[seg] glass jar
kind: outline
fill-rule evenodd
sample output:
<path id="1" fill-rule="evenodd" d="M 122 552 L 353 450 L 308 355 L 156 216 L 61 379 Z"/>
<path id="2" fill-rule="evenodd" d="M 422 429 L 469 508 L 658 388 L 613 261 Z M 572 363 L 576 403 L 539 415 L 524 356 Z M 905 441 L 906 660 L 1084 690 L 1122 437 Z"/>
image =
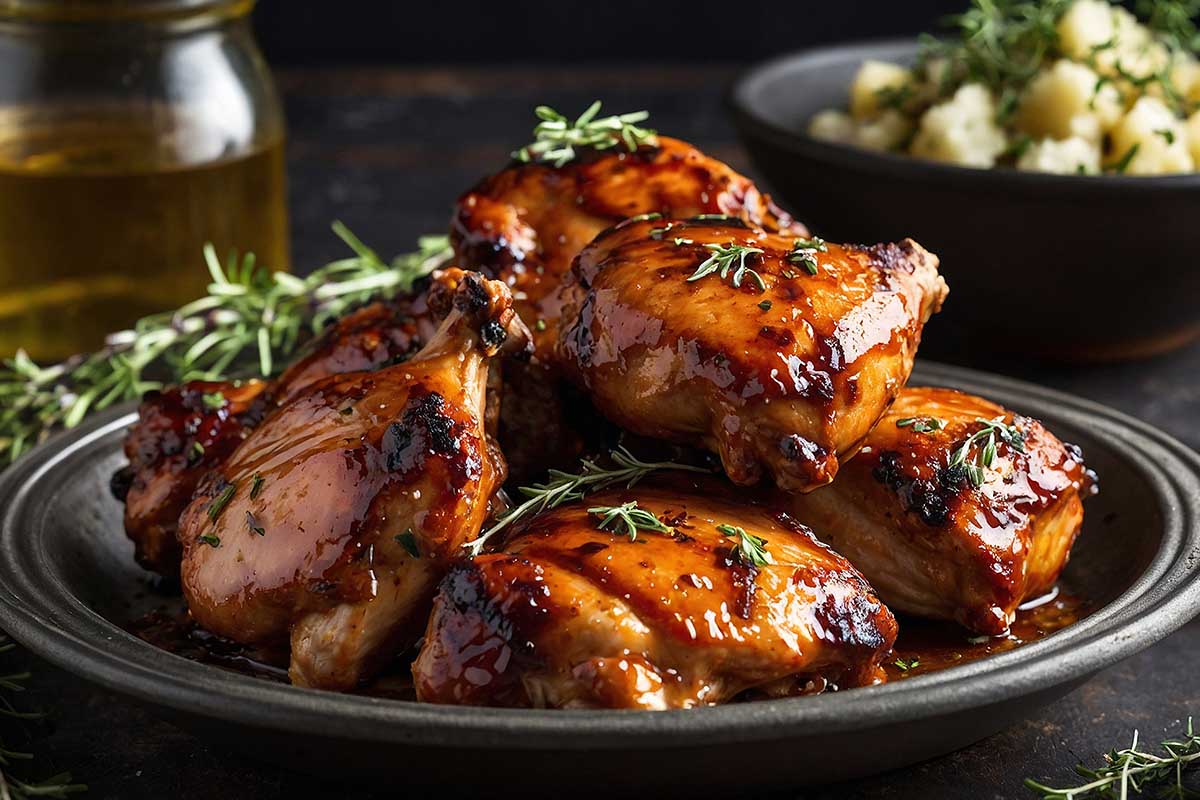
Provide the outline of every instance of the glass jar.
<path id="1" fill-rule="evenodd" d="M 102 345 L 106 333 L 124 328 L 143 315 L 176 307 L 203 295 L 209 279 L 201 253 L 209 241 L 223 257 L 232 248 L 256 253 L 258 263 L 280 270 L 289 266 L 282 108 L 247 21 L 254 0 L 0 0 L 0 358 L 23 348 L 38 361 L 53 361 Z"/>

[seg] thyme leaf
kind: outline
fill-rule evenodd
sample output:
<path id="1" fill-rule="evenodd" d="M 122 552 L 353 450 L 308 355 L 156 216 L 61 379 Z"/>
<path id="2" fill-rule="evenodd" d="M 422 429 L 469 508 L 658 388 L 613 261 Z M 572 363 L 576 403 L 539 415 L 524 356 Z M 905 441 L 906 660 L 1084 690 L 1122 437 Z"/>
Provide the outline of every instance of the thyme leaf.
<path id="1" fill-rule="evenodd" d="M 673 532 L 673 528 L 669 527 L 647 510 L 640 508 L 636 500 L 617 506 L 602 506 L 587 508 L 587 514 L 602 517 L 597 526 L 600 530 L 612 530 L 621 526 L 631 541 L 635 541 L 639 530 L 667 533 Z"/>
<path id="2" fill-rule="evenodd" d="M 622 482 L 628 489 L 653 471 L 676 470 L 707 473 L 705 468 L 673 462 L 643 462 L 623 447 L 619 447 L 609 453 L 613 467 L 603 467 L 588 459 L 581 460 L 582 468 L 577 474 L 551 469 L 548 482 L 520 488 L 520 492 L 528 499 L 499 516 L 494 524 L 473 541 L 467 542 L 464 546 L 471 555 L 478 555 L 491 537 L 508 526 L 522 519 L 582 498 L 587 494 Z"/>
<path id="3" fill-rule="evenodd" d="M 708 243 L 702 246 L 711 253 L 686 281 L 693 282 L 718 272 L 722 280 L 727 279 L 732 269 L 732 284 L 734 288 L 740 288 L 744 279 L 748 276 L 753 279 L 761 290 L 765 290 L 766 286 L 760 275 L 746 264 L 746 259 L 753 255 L 761 254 L 764 250 L 751 246 L 732 243 L 725 245 Z M 691 244 L 690 240 L 676 240 L 676 245 Z"/>
<path id="4" fill-rule="evenodd" d="M 561 167 L 577 157 L 577 148 L 582 147 L 604 150 L 624 145 L 629 152 L 635 152 L 643 145 L 656 146 L 658 142 L 656 131 L 637 125 L 649 118 L 648 112 L 642 111 L 597 118 L 602 103 L 597 99 L 573 122 L 549 106 L 537 106 L 535 113 L 539 120 L 533 131 L 535 141 L 511 153 L 514 159 L 524 163 L 548 163 L 555 167 Z"/>
<path id="5" fill-rule="evenodd" d="M 725 524 L 720 524 L 715 527 L 724 536 L 738 538 L 733 553 L 742 563 L 748 566 L 762 567 L 774 563 L 773 558 L 767 549 L 767 540 L 747 532 L 742 527 Z"/>

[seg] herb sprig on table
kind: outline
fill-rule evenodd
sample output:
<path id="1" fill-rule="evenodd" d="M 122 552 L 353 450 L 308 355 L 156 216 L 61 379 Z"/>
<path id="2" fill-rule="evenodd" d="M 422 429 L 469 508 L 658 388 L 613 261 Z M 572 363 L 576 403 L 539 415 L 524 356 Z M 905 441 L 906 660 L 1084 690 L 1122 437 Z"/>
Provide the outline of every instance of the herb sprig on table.
<path id="1" fill-rule="evenodd" d="M 313 335 L 350 310 L 382 295 L 409 293 L 415 284 L 451 256 L 446 236 L 420 237 L 417 250 L 386 262 L 340 223 L 334 223 L 333 230 L 350 248 L 354 255 L 325 265 L 303 278 L 262 268 L 251 253 L 239 258 L 234 252 L 223 265 L 210 245 L 204 256 L 212 279 L 207 295 L 179 309 L 142 318 L 132 329 L 110 335 L 104 349 L 48 367 L 39 366 L 21 351 L 0 368 L 0 462 L 11 462 L 55 428 L 76 426 L 89 413 L 138 396 L 167 382 L 272 375 Z"/>
<path id="2" fill-rule="evenodd" d="M 29 762 L 34 758 L 31 753 L 15 749 L 6 736 L 11 735 L 12 729 L 29 721 L 41 719 L 41 712 L 21 711 L 14 701 L 14 695 L 23 691 L 30 676 L 27 671 L 11 672 L 0 665 L 0 681 L 0 739 L 0 800 L 32 800 L 36 798 L 63 798 L 86 791 L 86 785 L 74 783 L 70 773 L 63 773 L 38 781 L 17 778 L 13 772 L 16 762 Z M 11 653 L 16 647 L 4 634 L 0 632 L 0 655 Z"/>
<path id="3" fill-rule="evenodd" d="M 1036 792 L 1042 800 L 1084 800 L 1090 798 L 1123 798 L 1150 793 L 1157 797 L 1186 798 L 1198 795 L 1184 786 L 1183 773 L 1200 763 L 1200 736 L 1194 731 L 1192 719 L 1189 717 L 1183 737 L 1166 740 L 1160 744 L 1165 753 L 1157 754 L 1139 749 L 1139 733 L 1135 730 L 1131 745 L 1125 749 L 1112 750 L 1104 756 L 1105 764 L 1094 769 L 1077 764 L 1076 772 L 1087 780 L 1083 783 L 1065 788 L 1055 788 L 1032 779 L 1025 779 L 1025 785 Z"/>

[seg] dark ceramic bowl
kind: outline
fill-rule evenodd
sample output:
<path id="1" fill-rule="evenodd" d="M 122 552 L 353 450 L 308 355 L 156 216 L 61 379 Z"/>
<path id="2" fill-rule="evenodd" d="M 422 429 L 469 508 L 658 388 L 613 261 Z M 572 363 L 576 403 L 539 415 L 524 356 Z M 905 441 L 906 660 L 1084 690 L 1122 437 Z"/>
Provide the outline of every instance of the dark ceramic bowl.
<path id="1" fill-rule="evenodd" d="M 304 770 L 387 780 L 395 785 L 438 784 L 440 789 L 481 783 L 495 789 L 497 775 L 509 776 L 507 786 L 546 787 L 571 795 L 624 785 L 659 791 L 720 792 L 828 781 L 883 771 L 949 752 L 998 731 L 1080 684 L 1093 673 L 1161 639 L 1196 614 L 1200 600 L 1200 457 L 1166 435 L 1136 420 L 1086 401 L 1006 379 L 954 368 L 925 364 L 913 381 L 962 388 L 1042 419 L 1054 432 L 1081 445 L 1101 477 L 1102 493 L 1088 501 L 1085 527 L 1064 577 L 1066 587 L 1094 603 L 1094 613 L 1041 641 L 969 664 L 882 685 L 826 695 L 669 712 L 507 710 L 437 706 L 299 689 L 183 659 L 151 646 L 122 629 L 157 601 L 146 596 L 148 576 L 137 567 L 122 529 L 120 505 L 108 495 L 108 476 L 123 462 L 120 440 L 134 416 L 130 407 L 103 414 L 41 447 L 5 473 L 0 485 L 0 625 L 35 653 L 86 679 L 153 706 L 179 724 L 247 754 Z M 536 765 L 536 778 L 513 784 L 513 765 Z M 738 755 L 741 746 L 752 748 L 753 756 Z"/>
<path id="2" fill-rule="evenodd" d="M 942 164 L 819 141 L 807 135 L 808 121 L 821 109 L 847 107 L 849 86 L 860 64 L 868 58 L 910 64 L 916 52 L 914 43 L 896 41 L 839 46 L 786 56 L 754 68 L 737 81 L 729 95 L 730 112 L 756 166 L 785 207 L 829 240 L 871 243 L 910 236 L 939 255 L 951 291 L 944 310 L 928 327 L 922 353 L 965 357 L 989 350 L 1074 360 L 1137 357 L 1172 348 L 1200 336 L 1200 271 L 1193 260 L 1200 249 L 1200 175 L 1149 177 L 1049 175 L 1005 169 L 983 170 Z"/>

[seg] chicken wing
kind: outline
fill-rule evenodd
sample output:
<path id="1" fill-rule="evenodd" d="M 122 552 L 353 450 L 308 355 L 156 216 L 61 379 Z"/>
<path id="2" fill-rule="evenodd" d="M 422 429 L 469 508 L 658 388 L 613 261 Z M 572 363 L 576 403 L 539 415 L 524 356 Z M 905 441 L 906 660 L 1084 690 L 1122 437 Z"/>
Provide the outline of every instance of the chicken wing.
<path id="1" fill-rule="evenodd" d="M 525 351 L 529 335 L 513 311 L 507 286 L 472 273 L 449 269 L 439 275 L 430 305 L 453 308 L 432 339 L 409 361 L 370 372 L 349 372 L 317 381 L 273 412 L 201 486 L 180 520 L 179 538 L 183 548 L 182 584 L 191 614 L 206 629 L 243 643 L 291 643 L 290 676 L 295 684 L 336 689 L 350 689 L 413 641 L 426 621 L 430 597 L 450 555 L 479 531 L 505 475 L 504 461 L 483 430 L 489 358 L 501 350 Z"/>
<path id="2" fill-rule="evenodd" d="M 139 419 L 129 430 L 124 447 L 129 464 L 113 477 L 114 494 L 125 503 L 125 531 L 135 545 L 136 559 L 146 568 L 169 577 L 178 576 L 180 552 L 176 535 L 179 518 L 203 476 L 221 464 L 269 412 L 325 376 L 369 369 L 406 358 L 431 336 L 435 327 L 423 297 L 370 304 L 333 323 L 276 381 L 219 382 L 193 381 L 145 396 L 139 408 Z"/>
<path id="3" fill-rule="evenodd" d="M 895 619 L 855 569 L 792 519 L 754 504 L 725 482 L 705 478 L 640 484 L 632 489 L 605 492 L 537 516 L 515 528 L 500 551 L 455 565 L 440 587 L 422 649 L 412 669 L 419 700 L 474 705 L 666 709 L 723 703 L 750 689 L 777 697 L 872 683 L 880 679 L 879 661 L 889 652 L 897 631 Z M 607 512 L 632 502 L 664 531 L 611 525 L 601 531 Z"/>
<path id="4" fill-rule="evenodd" d="M 515 476 L 520 481 L 544 473 L 546 469 L 575 463 L 584 447 L 571 418 L 590 414 L 589 408 L 578 414 L 565 399 L 551 364 L 563 302 L 560 286 L 569 275 L 572 260 L 601 230 L 628 217 L 652 212 L 681 217 L 710 213 L 731 214 L 768 230 L 804 235 L 807 230 L 778 208 L 746 178 L 685 142 L 660 136 L 657 147 L 644 146 L 635 152 L 582 150 L 580 157 L 562 166 L 514 162 L 498 174 L 488 177 L 459 199 L 452 222 L 452 239 L 458 263 L 504 281 L 512 287 L 518 313 L 533 328 L 536 346 L 534 363 L 505 371 L 506 394 L 515 399 L 502 407 L 501 440 Z"/>
<path id="5" fill-rule="evenodd" d="M 610 420 L 635 433 L 687 444 L 701 444 L 719 453 L 727 474 L 736 484 L 754 484 L 767 473 L 786 491 L 806 492 L 832 481 L 841 458 L 851 455 L 906 382 L 924 325 L 948 291 L 937 271 L 937 258 L 910 240 L 874 246 L 837 245 L 771 234 L 730 219 L 698 219 L 689 221 L 631 220 L 606 231 L 581 253 L 575 265 L 578 282 L 572 308 L 572 323 L 563 327 L 557 361 Z"/>
<path id="6" fill-rule="evenodd" d="M 1020 602 L 1049 592 L 1064 567 L 1083 518 L 1082 498 L 1094 489 L 1095 477 L 1085 466 L 1079 448 L 1059 441 L 1036 420 L 1021 416 L 983 399 L 945 388 L 907 388 L 830 487 L 786 500 L 797 517 L 819 531 L 822 539 L 852 560 L 895 610 L 928 617 L 952 619 L 981 634 L 1005 633 Z"/>

